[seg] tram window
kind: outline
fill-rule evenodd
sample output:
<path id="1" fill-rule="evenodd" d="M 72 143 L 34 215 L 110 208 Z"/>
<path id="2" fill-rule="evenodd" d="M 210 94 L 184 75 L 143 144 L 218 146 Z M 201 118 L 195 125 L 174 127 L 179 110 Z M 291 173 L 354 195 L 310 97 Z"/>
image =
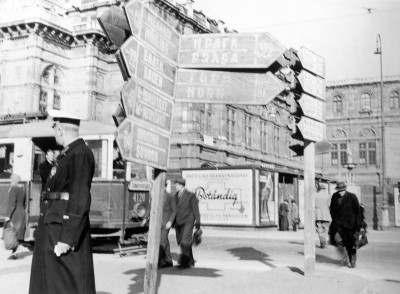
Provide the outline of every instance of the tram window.
<path id="1" fill-rule="evenodd" d="M 107 152 L 107 141 L 105 140 L 86 140 L 87 145 L 92 151 L 94 156 L 95 162 L 95 170 L 94 177 L 101 178 L 106 178 L 107 172 L 107 164 L 106 160 Z"/>
<path id="2" fill-rule="evenodd" d="M 14 144 L 0 144 L 0 179 L 9 179 L 13 171 L 14 155 Z"/>

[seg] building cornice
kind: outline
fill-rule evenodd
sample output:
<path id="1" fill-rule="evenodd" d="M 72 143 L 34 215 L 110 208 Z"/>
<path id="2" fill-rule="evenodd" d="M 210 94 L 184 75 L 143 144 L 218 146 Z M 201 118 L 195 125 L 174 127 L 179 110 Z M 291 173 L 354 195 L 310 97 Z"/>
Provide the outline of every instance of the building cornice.
<path id="1" fill-rule="evenodd" d="M 38 35 L 49 41 L 69 48 L 82 46 L 88 43 L 91 43 L 98 47 L 101 51 L 112 52 L 116 50 L 115 46 L 107 39 L 103 32 L 97 29 L 92 29 L 82 30 L 78 32 L 74 32 L 50 23 L 42 19 L 33 19 L 22 22 L 8 23 L 0 25 L 0 40 L 5 39 L 11 39 L 13 40 L 26 37 L 32 34 Z"/>
<path id="2" fill-rule="evenodd" d="M 365 84 L 380 83 L 380 78 L 376 77 L 370 77 L 368 78 L 348 79 L 344 80 L 326 81 L 326 88 L 343 86 L 360 85 Z M 396 82 L 400 81 L 400 75 L 390 75 L 388 76 L 384 76 L 383 79 L 384 82 Z"/>

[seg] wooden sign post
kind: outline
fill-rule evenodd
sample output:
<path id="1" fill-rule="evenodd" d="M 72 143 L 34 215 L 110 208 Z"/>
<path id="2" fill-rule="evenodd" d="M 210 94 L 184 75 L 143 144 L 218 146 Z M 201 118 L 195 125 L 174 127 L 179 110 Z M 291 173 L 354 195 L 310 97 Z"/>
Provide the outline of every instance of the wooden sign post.
<path id="1" fill-rule="evenodd" d="M 147 254 L 145 274 L 144 287 L 144 294 L 151 294 L 156 293 L 157 281 L 157 275 L 158 263 L 160 240 L 161 225 L 162 221 L 163 203 L 164 190 L 166 177 L 166 173 L 160 170 L 156 170 L 157 174 L 156 175 L 155 180 L 152 191 L 152 197 L 150 217 L 149 232 L 147 250 Z"/>
<path id="2" fill-rule="evenodd" d="M 315 144 L 313 141 L 305 140 L 304 159 L 304 205 L 305 212 L 304 227 L 304 235 L 305 239 L 304 244 L 304 251 L 305 261 L 304 266 L 305 270 L 304 271 L 305 275 L 313 275 L 315 271 L 315 243 L 314 239 L 315 233 L 315 200 L 314 196 L 315 192 Z"/>

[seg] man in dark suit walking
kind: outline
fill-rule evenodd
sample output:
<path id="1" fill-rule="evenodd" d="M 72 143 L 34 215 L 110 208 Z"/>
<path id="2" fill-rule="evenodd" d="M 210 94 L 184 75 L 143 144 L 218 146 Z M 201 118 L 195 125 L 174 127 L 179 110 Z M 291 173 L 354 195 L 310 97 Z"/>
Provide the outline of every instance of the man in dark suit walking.
<path id="1" fill-rule="evenodd" d="M 46 151 L 45 158 L 46 158 L 39 166 L 39 170 L 42 181 L 42 192 L 45 190 L 46 184 L 49 177 L 53 168 L 53 166 L 55 159 L 53 150 L 49 149 Z"/>
<path id="2" fill-rule="evenodd" d="M 195 226 L 198 231 L 200 228 L 200 217 L 198 201 L 194 193 L 188 191 L 185 187 L 186 181 L 181 178 L 176 180 L 175 181 L 175 188 L 176 192 L 174 196 L 177 206 L 177 211 L 175 221 L 176 238 L 181 251 L 178 259 L 179 267 L 184 268 L 194 266 L 195 262 L 192 251 L 193 235 L 193 230 Z"/>
<path id="3" fill-rule="evenodd" d="M 40 206 L 41 210 L 37 228 L 35 232 L 35 243 L 32 262 L 29 294 L 96 294 L 95 286 L 94 271 L 90 232 L 89 213 L 91 201 L 90 191 L 95 165 L 93 153 L 85 143 L 83 139 L 79 138 L 79 127 L 80 121 L 78 117 L 59 111 L 49 111 L 49 115 L 53 117 L 54 122 L 53 126 L 56 142 L 64 148 L 57 160 L 55 173 L 47 183 L 46 190 L 42 195 Z"/>
<path id="4" fill-rule="evenodd" d="M 336 188 L 337 192 L 332 195 L 330 207 L 330 212 L 332 219 L 332 228 L 335 232 L 335 240 L 339 245 L 343 245 L 346 250 L 347 265 L 350 269 L 356 267 L 356 252 L 354 234 L 362 227 L 358 220 L 358 216 L 360 207 L 359 202 L 355 194 L 346 191 L 347 187 L 345 182 L 338 182 Z"/>

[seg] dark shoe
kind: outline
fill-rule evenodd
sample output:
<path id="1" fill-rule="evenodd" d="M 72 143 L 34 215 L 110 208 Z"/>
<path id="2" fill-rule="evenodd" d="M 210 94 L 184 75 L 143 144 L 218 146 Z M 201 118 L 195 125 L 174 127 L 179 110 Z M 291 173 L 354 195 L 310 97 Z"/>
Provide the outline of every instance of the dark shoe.
<path id="1" fill-rule="evenodd" d="M 188 263 L 184 264 L 178 264 L 177 268 L 181 269 L 185 269 L 190 267 L 191 265 Z"/>
<path id="2" fill-rule="evenodd" d="M 351 268 L 353 267 L 352 264 L 352 263 L 349 262 L 347 265 L 350 269 Z"/>
<path id="3" fill-rule="evenodd" d="M 18 259 L 17 255 L 18 254 L 15 253 L 11 254 L 8 258 L 8 260 L 14 260 Z"/>

